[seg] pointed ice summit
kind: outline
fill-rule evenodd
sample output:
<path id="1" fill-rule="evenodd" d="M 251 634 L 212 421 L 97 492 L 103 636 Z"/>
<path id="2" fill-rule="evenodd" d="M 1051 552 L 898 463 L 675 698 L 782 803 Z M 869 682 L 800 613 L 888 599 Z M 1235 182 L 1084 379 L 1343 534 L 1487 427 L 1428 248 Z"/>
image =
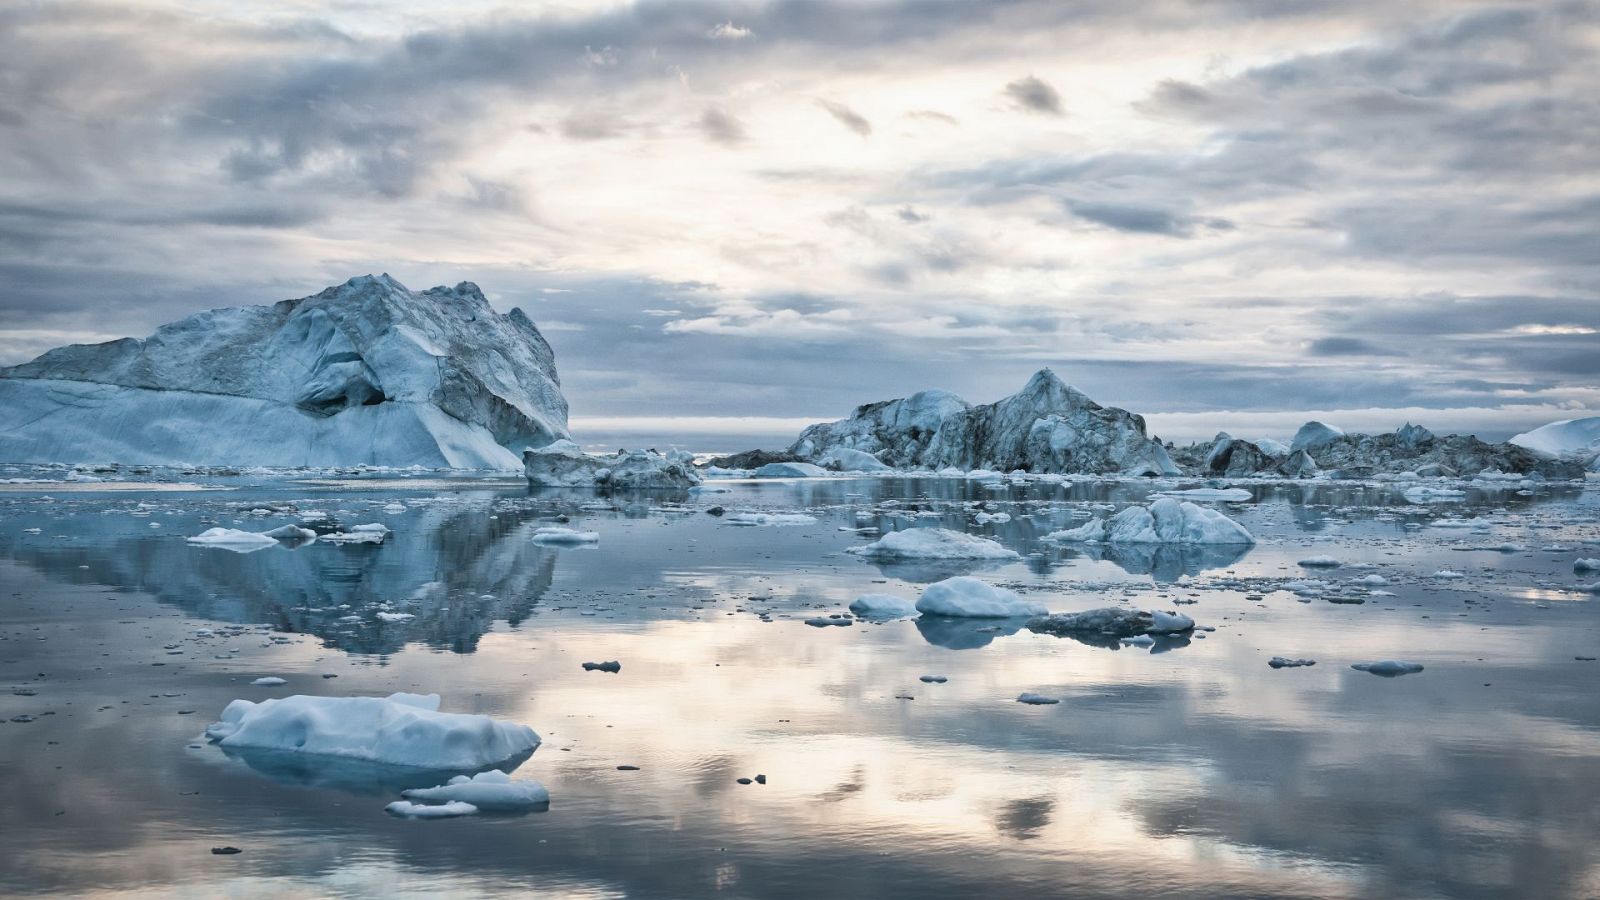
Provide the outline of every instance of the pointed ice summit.
<path id="1" fill-rule="evenodd" d="M 1022 469 L 1037 473 L 1172 475 L 1180 474 L 1161 443 L 1148 436 L 1143 418 L 1120 408 L 1102 406 L 1066 384 L 1049 369 L 1042 369 L 1017 393 L 991 404 L 971 405 L 947 391 L 926 391 L 901 399 L 861 405 L 849 419 L 807 427 L 789 451 L 795 457 L 810 461 L 822 460 L 842 450 L 862 451 L 895 468 Z"/>
<path id="2" fill-rule="evenodd" d="M 498 314 L 472 282 L 414 293 L 386 274 L 353 278 L 313 296 L 274 304 L 209 310 L 161 327 L 151 337 L 57 348 L 28 363 L 0 371 L 0 406 L 9 412 L 0 426 L 0 461 L 177 465 L 344 466 L 359 465 L 513 469 L 520 466 L 520 451 L 567 437 L 567 413 L 550 346 L 521 309 Z"/>

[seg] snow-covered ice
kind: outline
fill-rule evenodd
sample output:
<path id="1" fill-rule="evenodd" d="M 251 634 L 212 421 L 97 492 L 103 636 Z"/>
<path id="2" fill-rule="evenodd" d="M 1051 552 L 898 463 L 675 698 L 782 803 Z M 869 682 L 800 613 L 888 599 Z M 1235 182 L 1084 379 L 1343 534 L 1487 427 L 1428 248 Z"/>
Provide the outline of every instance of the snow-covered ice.
<path id="1" fill-rule="evenodd" d="M 466 803 L 479 810 L 500 811 L 519 811 L 539 808 L 550 803 L 550 794 L 543 784 L 530 780 L 513 780 L 507 773 L 497 770 L 489 770 L 470 776 L 456 776 L 441 786 L 403 790 L 402 795 L 407 800 L 429 804 Z"/>
<path id="2" fill-rule="evenodd" d="M 478 807 L 468 803 L 458 801 L 434 805 L 401 800 L 390 803 L 384 808 L 389 814 L 411 818 L 447 818 L 474 815 L 479 812 Z"/>
<path id="3" fill-rule="evenodd" d="M 279 540 L 265 534 L 224 527 L 213 527 L 197 535 L 187 538 L 187 543 L 212 546 L 230 550 L 247 552 L 277 546 Z"/>
<path id="4" fill-rule="evenodd" d="M 475 770 L 503 763 L 534 751 L 541 738 L 528 726 L 496 720 L 485 715 L 438 712 L 440 696 L 397 693 L 384 697 L 325 697 L 298 695 L 256 702 L 240 699 L 228 704 L 220 720 L 206 728 L 206 737 L 226 748 L 272 750 L 338 757 L 392 765 L 445 770 Z"/>
<path id="5" fill-rule="evenodd" d="M 1018 558 L 1019 554 L 990 539 L 942 528 L 913 528 L 889 533 L 871 544 L 849 548 L 847 552 L 877 560 L 923 560 L 956 559 L 1005 560 Z"/>
<path id="6" fill-rule="evenodd" d="M 914 609 L 926 616 L 981 618 L 1003 618 L 1046 614 L 1047 608 L 1043 604 L 1025 599 L 1015 592 L 969 576 L 957 576 L 937 582 L 925 588 Z"/>
<path id="7" fill-rule="evenodd" d="M 532 541 L 542 543 L 565 544 L 580 544 L 597 543 L 600 539 L 599 533 L 591 531 L 582 531 L 560 526 L 545 526 L 536 529 L 531 537 Z"/>
<path id="8" fill-rule="evenodd" d="M 907 618 L 919 615 L 915 603 L 899 596 L 884 594 L 867 594 L 858 597 L 850 603 L 849 610 L 858 617 L 878 619 L 889 618 Z"/>

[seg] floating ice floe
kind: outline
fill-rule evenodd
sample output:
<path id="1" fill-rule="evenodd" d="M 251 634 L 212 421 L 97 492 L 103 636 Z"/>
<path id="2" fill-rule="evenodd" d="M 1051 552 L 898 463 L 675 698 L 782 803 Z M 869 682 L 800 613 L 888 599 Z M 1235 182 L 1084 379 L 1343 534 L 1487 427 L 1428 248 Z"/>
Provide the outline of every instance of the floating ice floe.
<path id="1" fill-rule="evenodd" d="M 740 512 L 735 512 L 725 516 L 723 520 L 725 524 L 748 527 L 771 526 L 784 527 L 814 524 L 819 520 L 811 515 L 796 513 Z"/>
<path id="2" fill-rule="evenodd" d="M 397 693 L 384 697 L 323 697 L 300 695 L 254 702 L 238 698 L 226 707 L 220 720 L 207 727 L 206 737 L 224 748 L 284 751 L 427 769 L 474 770 L 494 766 L 529 754 L 540 744 L 540 737 L 528 726 L 496 720 L 486 715 L 439 713 L 440 696 Z"/>
<path id="3" fill-rule="evenodd" d="M 1052 705 L 1060 703 L 1060 699 L 1032 692 L 1024 692 L 1017 697 L 1017 702 L 1029 705 Z"/>
<path id="4" fill-rule="evenodd" d="M 237 552 L 250 552 L 278 545 L 278 540 L 265 534 L 222 527 L 213 527 L 197 535 L 187 538 L 187 543 L 201 545 L 212 546 Z"/>
<path id="5" fill-rule="evenodd" d="M 1415 504 L 1424 504 L 1436 502 L 1451 502 L 1463 500 L 1466 496 L 1465 492 L 1460 490 L 1422 485 L 1418 485 L 1405 490 L 1403 495 L 1408 502 Z"/>
<path id="6" fill-rule="evenodd" d="M 1251 500 L 1253 496 L 1249 490 L 1240 488 L 1221 489 L 1217 488 L 1191 488 L 1155 492 L 1154 497 L 1167 497 L 1195 501 L 1211 501 L 1242 502 Z"/>
<path id="7" fill-rule="evenodd" d="M 1302 567 L 1309 568 L 1335 568 L 1340 567 L 1343 563 L 1339 560 L 1333 557 L 1325 555 L 1320 555 L 1299 560 L 1297 564 Z"/>
<path id="8" fill-rule="evenodd" d="M 1579 558 L 1574 563 L 1573 568 L 1575 572 L 1581 572 L 1600 571 L 1600 558 Z"/>
<path id="9" fill-rule="evenodd" d="M 1297 658 L 1291 658 L 1276 656 L 1269 660 L 1268 665 L 1272 668 L 1276 669 L 1315 666 L 1316 660 Z"/>
<path id="10" fill-rule="evenodd" d="M 925 616 L 936 616 L 970 618 L 1004 618 L 1045 614 L 1048 610 L 1043 604 L 1025 599 L 1012 591 L 969 576 L 957 576 L 934 583 L 925 589 L 915 606 L 916 611 Z"/>
<path id="11" fill-rule="evenodd" d="M 402 791 L 402 795 L 406 800 L 429 804 L 468 804 L 478 810 L 506 812 L 531 810 L 547 806 L 550 800 L 550 793 L 540 782 L 529 780 L 513 780 L 507 773 L 497 770 L 490 770 L 470 776 L 456 776 L 443 785 L 427 788 L 415 788 Z"/>
<path id="12" fill-rule="evenodd" d="M 847 552 L 878 560 L 981 559 L 1001 560 L 1018 558 L 1019 554 L 990 539 L 941 528 L 912 528 L 891 533 L 870 544 L 850 548 Z"/>
<path id="13" fill-rule="evenodd" d="M 1218 511 L 1164 496 L 1146 507 L 1129 507 L 1107 519 L 1096 519 L 1076 528 L 1055 532 L 1046 536 L 1047 540 L 1068 542 L 1139 543 L 1237 545 L 1255 544 L 1254 539 L 1245 528 Z"/>
<path id="14" fill-rule="evenodd" d="M 388 813 L 398 816 L 412 818 L 444 818 L 474 815 L 480 811 L 477 806 L 463 802 L 453 802 L 435 805 L 423 804 L 402 800 L 390 803 L 385 808 Z"/>
<path id="15" fill-rule="evenodd" d="M 1413 662 L 1398 660 L 1387 660 L 1377 662 L 1353 664 L 1350 668 L 1385 677 L 1396 677 L 1401 675 L 1417 673 L 1425 670 L 1423 665 Z"/>
<path id="16" fill-rule="evenodd" d="M 919 615 L 915 604 L 911 601 L 895 595 L 879 594 L 867 594 L 857 598 L 850 603 L 849 610 L 858 617 L 876 619 L 899 618 L 907 618 Z"/>
<path id="17" fill-rule="evenodd" d="M 591 531 L 581 531 L 559 526 L 547 526 L 537 528 L 531 537 L 532 541 L 540 543 L 567 544 L 579 544 L 598 543 L 600 539 L 599 533 Z"/>
<path id="18" fill-rule="evenodd" d="M 381 544 L 392 533 L 387 526 L 379 523 L 369 523 L 350 527 L 347 531 L 329 533 L 320 535 L 320 540 L 335 543 L 364 543 Z"/>
<path id="19" fill-rule="evenodd" d="M 1075 613 L 1056 613 L 1047 615 L 1029 622 L 1027 627 L 1034 632 L 1060 636 L 1083 635 L 1111 638 L 1124 638 L 1145 635 L 1160 635 L 1181 634 L 1194 630 L 1195 622 L 1191 617 L 1177 613 L 1144 610 L 1128 607 L 1103 607 Z"/>
<path id="20" fill-rule="evenodd" d="M 261 686 L 266 687 L 283 685 L 287 683 L 285 678 L 274 676 L 265 676 L 254 679 L 251 683 L 252 686 Z"/>
<path id="21" fill-rule="evenodd" d="M 1442 569 L 1432 573 L 1430 577 L 1441 580 L 1451 580 L 1462 579 L 1466 577 L 1463 573 L 1447 569 Z"/>

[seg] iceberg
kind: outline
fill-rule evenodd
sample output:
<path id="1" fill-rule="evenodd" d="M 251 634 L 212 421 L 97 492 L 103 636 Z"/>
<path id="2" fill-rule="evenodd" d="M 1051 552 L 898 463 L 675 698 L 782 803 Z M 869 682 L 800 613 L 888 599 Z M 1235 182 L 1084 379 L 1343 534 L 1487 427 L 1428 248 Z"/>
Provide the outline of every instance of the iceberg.
<path id="1" fill-rule="evenodd" d="M 1586 463 L 1589 471 L 1600 471 L 1600 416 L 1557 421 L 1510 438 L 1509 443 L 1546 455 L 1564 458 L 1575 458 Z"/>
<path id="2" fill-rule="evenodd" d="M 891 533 L 870 544 L 849 548 L 846 552 L 877 560 L 981 559 L 1002 560 L 1018 558 L 1019 554 L 990 539 L 941 528 L 912 528 Z"/>
<path id="3" fill-rule="evenodd" d="M 894 468 L 1021 470 L 1034 473 L 1181 475 L 1162 444 L 1148 436 L 1143 418 L 1121 409 L 1102 406 L 1063 382 L 1047 368 L 1036 373 L 1020 392 L 991 404 L 970 405 L 955 394 L 935 389 L 903 398 L 858 406 L 850 418 L 805 428 L 788 452 L 799 459 L 813 460 L 838 459 L 842 450 L 858 451 Z"/>
<path id="4" fill-rule="evenodd" d="M 278 545 L 278 541 L 275 537 L 264 534 L 223 527 L 213 527 L 199 534 L 186 539 L 189 544 L 214 546 L 239 552 L 248 552 Z"/>
<path id="5" fill-rule="evenodd" d="M 206 737 L 223 748 L 282 751 L 422 769 L 472 771 L 522 759 L 538 747 L 541 738 L 528 726 L 495 720 L 487 715 L 440 713 L 440 696 L 398 693 L 383 697 L 325 697 L 298 695 L 261 701 L 235 700 L 224 709 L 220 720 L 207 727 Z"/>
<path id="6" fill-rule="evenodd" d="M 827 475 L 827 471 L 820 466 L 805 462 L 775 462 L 765 464 L 754 470 L 751 477 L 760 478 L 784 478 L 817 477 Z"/>
<path id="7" fill-rule="evenodd" d="M 358 277 L 309 297 L 262 306 L 213 309 L 164 326 L 149 337 L 58 348 L 22 365 L 0 370 L 0 407 L 9 411 L 0 428 L 0 461 L 166 465 L 351 466 L 515 469 L 520 451 L 567 437 L 567 403 L 560 390 L 552 349 L 523 312 L 497 313 L 472 282 L 414 293 L 388 275 Z"/>
<path id="8" fill-rule="evenodd" d="M 957 576 L 928 585 L 914 607 L 921 615 L 968 618 L 1004 618 L 1041 615 L 1048 610 L 1043 604 L 1025 599 L 1013 591 L 995 586 L 976 578 L 965 576 Z"/>
<path id="9" fill-rule="evenodd" d="M 1217 545 L 1253 545 L 1256 541 L 1245 528 L 1218 511 L 1164 496 L 1146 507 L 1131 506 L 1106 519 L 1096 519 L 1076 528 L 1051 533 L 1045 536 L 1047 540 L 1069 542 Z"/>

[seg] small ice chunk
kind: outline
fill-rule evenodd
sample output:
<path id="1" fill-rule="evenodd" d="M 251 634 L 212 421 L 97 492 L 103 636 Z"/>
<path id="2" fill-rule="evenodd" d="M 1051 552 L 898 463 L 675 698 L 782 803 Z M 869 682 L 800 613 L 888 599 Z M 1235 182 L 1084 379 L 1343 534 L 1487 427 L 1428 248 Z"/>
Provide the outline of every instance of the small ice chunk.
<path id="1" fill-rule="evenodd" d="M 257 678 L 251 682 L 251 686 L 260 686 L 265 687 L 280 686 L 286 684 L 286 679 L 275 676 L 266 676 Z"/>
<path id="2" fill-rule="evenodd" d="M 264 536 L 278 540 L 307 541 L 315 540 L 317 536 L 313 530 L 300 527 L 291 523 L 262 533 Z"/>
<path id="3" fill-rule="evenodd" d="M 1269 660 L 1268 665 L 1274 669 L 1314 666 L 1317 662 L 1311 659 L 1297 658 L 1290 658 L 1279 656 L 1274 656 Z"/>
<path id="4" fill-rule="evenodd" d="M 725 524 L 748 527 L 767 526 L 787 527 L 814 524 L 819 520 L 815 517 L 805 514 L 791 513 L 742 512 L 735 512 L 727 515 L 723 520 Z"/>
<path id="5" fill-rule="evenodd" d="M 538 527 L 531 538 L 534 542 L 570 544 L 597 543 L 600 539 L 598 532 L 586 531 L 579 531 L 569 528 L 557 526 Z"/>
<path id="6" fill-rule="evenodd" d="M 621 668 L 620 662 L 615 660 L 610 661 L 596 662 L 585 662 L 581 665 L 585 671 L 602 671 L 612 673 L 619 673 Z"/>
<path id="7" fill-rule="evenodd" d="M 469 803 L 458 801 L 435 805 L 420 804 L 405 800 L 399 800 L 386 805 L 385 810 L 392 815 L 411 818 L 443 818 L 473 815 L 479 813 L 479 808 Z"/>
<path id="8" fill-rule="evenodd" d="M 1027 628 L 1037 633 L 1060 635 L 1085 634 L 1120 638 L 1147 635 L 1182 634 L 1195 629 L 1195 621 L 1186 615 L 1161 611 L 1149 611 L 1126 607 L 1103 607 L 1075 613 L 1054 613 L 1029 622 Z"/>
<path id="9" fill-rule="evenodd" d="M 855 599 L 849 606 L 850 612 L 861 618 L 904 618 L 919 616 L 915 604 L 911 601 L 894 595 L 882 594 L 866 594 Z"/>
<path id="10" fill-rule="evenodd" d="M 815 627 L 842 626 L 849 626 L 853 625 L 853 618 L 839 614 L 829 616 L 818 616 L 805 619 L 804 624 Z"/>
<path id="11" fill-rule="evenodd" d="M 233 550 L 245 550 L 263 549 L 276 545 L 277 541 L 274 537 L 264 534 L 223 527 L 213 527 L 197 535 L 187 538 L 187 542 L 193 544 L 215 546 Z"/>
<path id="12" fill-rule="evenodd" d="M 1447 569 L 1443 569 L 1433 572 L 1431 577 L 1436 579 L 1447 580 L 1461 579 L 1466 577 L 1463 573 Z"/>
<path id="13" fill-rule="evenodd" d="M 1024 692 L 1017 697 L 1017 702 L 1030 705 L 1051 705 L 1058 704 L 1060 699 L 1032 692 Z"/>
<path id="14" fill-rule="evenodd" d="M 919 680 L 925 683 L 936 684 L 942 684 L 948 682 L 948 676 L 927 674 L 920 676 Z"/>
<path id="15" fill-rule="evenodd" d="M 925 588 L 915 607 L 922 615 L 979 618 L 1001 618 L 1045 614 L 1048 610 L 1043 604 L 1024 599 L 1013 591 L 992 585 L 982 580 L 968 576 L 958 576 L 934 583 Z"/>
<path id="16" fill-rule="evenodd" d="M 1574 563 L 1573 567 L 1575 572 L 1581 572 L 1600 571 L 1600 558 L 1579 558 Z"/>
<path id="17" fill-rule="evenodd" d="M 1385 677 L 1394 677 L 1421 672 L 1425 669 L 1423 665 L 1413 662 L 1398 660 L 1387 660 L 1377 662 L 1353 664 L 1350 668 Z"/>
<path id="18" fill-rule="evenodd" d="M 432 804 L 463 803 L 481 810 L 504 811 L 519 811 L 533 809 L 548 805 L 550 798 L 548 790 L 540 782 L 529 780 L 512 780 L 507 773 L 497 770 L 490 770 L 471 776 L 456 776 L 441 786 L 403 790 L 402 796 L 408 800 Z"/>
<path id="19" fill-rule="evenodd" d="M 384 525 L 379 523 L 369 523 L 353 526 L 344 532 L 335 532 L 321 535 L 320 540 L 338 543 L 368 543 L 381 544 L 392 531 Z"/>
<path id="20" fill-rule="evenodd" d="M 1297 564 L 1302 567 L 1309 568 L 1337 568 L 1344 564 L 1341 561 L 1329 555 L 1318 555 L 1299 560 Z"/>

